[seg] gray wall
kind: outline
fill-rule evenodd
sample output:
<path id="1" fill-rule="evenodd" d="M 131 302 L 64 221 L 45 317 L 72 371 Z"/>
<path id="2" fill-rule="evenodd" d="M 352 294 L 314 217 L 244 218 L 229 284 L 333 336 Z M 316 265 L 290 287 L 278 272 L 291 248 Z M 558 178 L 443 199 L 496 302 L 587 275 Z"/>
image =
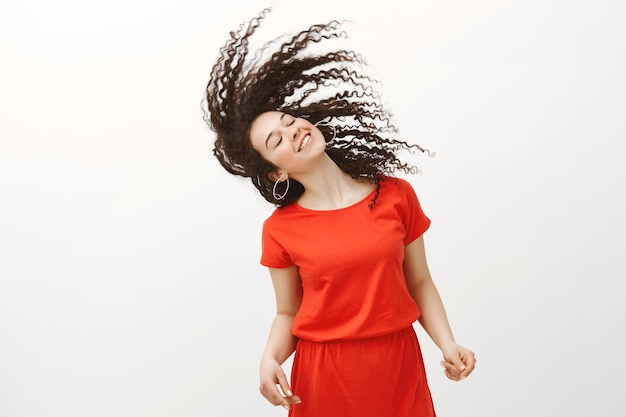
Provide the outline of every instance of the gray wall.
<path id="1" fill-rule="evenodd" d="M 0 10 L 0 269 L 0 413 L 3 417 L 282 416 L 286 411 L 272 407 L 258 394 L 258 361 L 273 314 L 273 294 L 267 272 L 259 264 L 261 223 L 272 210 L 245 181 L 226 175 L 211 154 L 212 136 L 202 121 L 200 103 L 211 65 L 228 32 L 267 4 L 256 0 L 228 2 L 218 8 L 205 1 L 165 1 L 119 0 L 104 2 L 3 0 Z M 366 55 L 405 139 L 436 151 L 437 157 L 416 159 L 424 173 L 409 178 L 434 224 L 426 235 L 429 262 L 459 342 L 475 350 L 479 364 L 473 376 L 460 384 L 447 381 L 439 366 L 440 354 L 424 333 L 419 331 L 436 407 L 441 417 L 614 416 L 622 410 L 624 327 L 625 174 L 620 166 L 626 149 L 625 7 L 624 1 L 388 1 L 376 2 L 321 0 L 311 3 L 276 1 L 259 38 L 301 29 L 314 22 L 346 17 L 350 46 Z"/>

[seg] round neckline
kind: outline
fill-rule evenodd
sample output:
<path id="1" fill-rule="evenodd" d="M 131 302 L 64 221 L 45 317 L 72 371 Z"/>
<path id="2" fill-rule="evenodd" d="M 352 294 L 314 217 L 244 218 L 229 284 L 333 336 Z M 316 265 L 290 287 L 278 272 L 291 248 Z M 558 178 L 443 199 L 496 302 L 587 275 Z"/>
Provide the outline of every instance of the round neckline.
<path id="1" fill-rule="evenodd" d="M 341 211 L 346 210 L 353 208 L 362 204 L 367 200 L 371 199 L 371 197 L 375 194 L 377 187 L 375 186 L 368 194 L 359 200 L 347 206 L 333 209 L 324 209 L 326 210 L 318 209 L 313 209 L 304 207 L 300 205 L 297 201 L 292 204 L 299 209 L 305 211 L 317 213 L 329 213 Z"/>

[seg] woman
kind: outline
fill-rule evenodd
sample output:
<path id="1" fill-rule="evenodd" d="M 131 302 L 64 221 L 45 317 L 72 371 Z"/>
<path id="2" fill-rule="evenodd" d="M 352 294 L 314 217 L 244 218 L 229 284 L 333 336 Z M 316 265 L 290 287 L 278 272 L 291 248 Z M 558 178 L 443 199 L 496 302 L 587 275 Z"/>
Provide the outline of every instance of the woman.
<path id="1" fill-rule="evenodd" d="M 388 111 L 381 105 L 373 79 L 362 72 L 362 57 L 346 50 L 304 55 L 312 45 L 345 36 L 338 22 L 312 26 L 290 38 L 267 44 L 250 58 L 248 42 L 266 16 L 267 10 L 232 34 L 213 69 L 207 88 L 208 122 L 217 135 L 214 154 L 229 173 L 249 178 L 267 201 L 278 206 L 263 226 L 261 263 L 269 268 L 275 292 L 277 309 L 260 366 L 260 391 L 271 404 L 284 406 L 292 417 L 435 416 L 419 345 L 412 325 L 417 319 L 442 352 L 446 377 L 458 382 L 474 370 L 475 354 L 455 342 L 440 297 L 428 271 L 422 235 L 430 225 L 409 182 L 391 177 L 395 171 L 414 172 L 416 168 L 401 161 L 397 154 L 403 150 L 424 149 L 394 138 L 396 131 Z M 290 385 L 280 365 L 295 352 Z"/>

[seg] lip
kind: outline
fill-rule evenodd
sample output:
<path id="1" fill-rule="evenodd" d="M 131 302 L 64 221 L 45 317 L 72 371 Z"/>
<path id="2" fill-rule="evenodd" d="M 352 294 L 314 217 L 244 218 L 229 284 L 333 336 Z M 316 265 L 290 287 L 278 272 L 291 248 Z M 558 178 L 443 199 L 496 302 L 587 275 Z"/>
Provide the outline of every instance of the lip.
<path id="1" fill-rule="evenodd" d="M 310 144 L 312 137 L 311 133 L 310 132 L 306 132 L 308 133 L 303 134 L 301 138 L 298 142 L 298 152 L 302 151 L 303 150 Z M 304 141 L 308 136 L 309 138 L 309 139 L 307 143 L 304 146 L 302 145 Z"/>

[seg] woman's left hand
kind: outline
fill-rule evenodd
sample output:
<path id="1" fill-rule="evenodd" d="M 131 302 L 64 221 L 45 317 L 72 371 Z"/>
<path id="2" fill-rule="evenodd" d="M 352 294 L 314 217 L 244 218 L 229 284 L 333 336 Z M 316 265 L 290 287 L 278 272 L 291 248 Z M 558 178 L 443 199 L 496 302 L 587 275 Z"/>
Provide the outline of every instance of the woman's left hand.
<path id="1" fill-rule="evenodd" d="M 456 343 L 451 343 L 446 345 L 442 346 L 442 351 L 444 358 L 440 363 L 444 370 L 445 375 L 451 380 L 455 381 L 459 381 L 467 377 L 474 370 L 476 361 L 474 353 L 468 349 L 461 346 Z"/>

